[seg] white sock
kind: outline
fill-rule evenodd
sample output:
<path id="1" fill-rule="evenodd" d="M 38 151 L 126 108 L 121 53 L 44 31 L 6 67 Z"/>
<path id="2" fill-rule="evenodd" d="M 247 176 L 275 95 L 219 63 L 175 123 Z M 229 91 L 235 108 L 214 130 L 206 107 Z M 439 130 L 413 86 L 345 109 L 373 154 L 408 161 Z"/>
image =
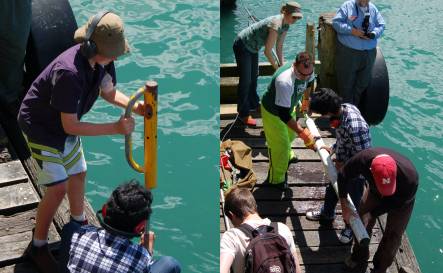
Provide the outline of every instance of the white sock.
<path id="1" fill-rule="evenodd" d="M 47 244 L 49 242 L 46 240 L 33 239 L 33 245 L 36 247 L 41 247 Z"/>
<path id="2" fill-rule="evenodd" d="M 71 216 L 75 221 L 80 222 L 84 222 L 86 219 L 84 212 L 80 215 L 72 215 L 71 213 Z"/>

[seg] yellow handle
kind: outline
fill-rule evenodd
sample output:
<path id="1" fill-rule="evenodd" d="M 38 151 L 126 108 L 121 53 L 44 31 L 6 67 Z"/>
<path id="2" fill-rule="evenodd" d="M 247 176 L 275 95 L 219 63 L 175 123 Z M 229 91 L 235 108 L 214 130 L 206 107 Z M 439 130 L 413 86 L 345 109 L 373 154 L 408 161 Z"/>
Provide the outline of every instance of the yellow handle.
<path id="1" fill-rule="evenodd" d="M 145 174 L 145 186 L 150 189 L 155 188 L 156 187 L 157 173 L 157 108 L 158 86 L 155 81 L 148 81 L 143 88 L 141 88 L 131 97 L 125 112 L 125 117 L 130 117 L 132 112 L 133 107 L 139 98 L 144 94 L 144 104 L 145 108 L 144 123 L 144 165 L 143 167 L 135 162 L 132 155 L 132 138 L 131 134 L 125 135 L 125 153 L 128 164 L 136 171 Z"/>

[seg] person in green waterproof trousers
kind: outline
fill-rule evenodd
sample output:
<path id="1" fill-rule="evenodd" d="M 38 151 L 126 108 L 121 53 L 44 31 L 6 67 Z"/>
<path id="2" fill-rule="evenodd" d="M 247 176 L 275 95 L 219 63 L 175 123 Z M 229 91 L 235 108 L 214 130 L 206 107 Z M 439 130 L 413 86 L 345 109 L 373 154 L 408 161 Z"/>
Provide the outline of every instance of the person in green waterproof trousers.
<path id="1" fill-rule="evenodd" d="M 286 186 L 286 174 L 290 161 L 297 158 L 291 149 L 291 144 L 295 137 L 295 132 L 304 142 L 306 147 L 314 149 L 314 140 L 312 135 L 307 128 L 302 128 L 296 119 L 295 111 L 296 107 L 303 97 L 309 98 L 309 89 L 313 84 L 315 79 L 311 57 L 307 52 L 300 52 L 293 63 L 288 63 L 279 68 L 274 74 L 270 83 L 262 99 L 261 112 L 266 140 L 268 148 L 269 160 L 268 182 L 272 185 Z"/>

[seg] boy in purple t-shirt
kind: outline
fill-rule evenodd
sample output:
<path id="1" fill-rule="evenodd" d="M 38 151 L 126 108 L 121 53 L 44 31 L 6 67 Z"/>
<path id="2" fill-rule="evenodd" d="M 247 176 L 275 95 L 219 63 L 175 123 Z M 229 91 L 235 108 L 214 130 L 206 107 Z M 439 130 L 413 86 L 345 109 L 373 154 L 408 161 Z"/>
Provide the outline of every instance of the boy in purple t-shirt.
<path id="1" fill-rule="evenodd" d="M 87 24 L 81 27 L 75 32 L 74 39 L 82 43 L 69 48 L 49 64 L 33 83 L 21 105 L 18 120 L 26 138 L 33 157 L 37 160 L 42 170 L 39 174 L 38 183 L 47 186 L 47 190 L 38 207 L 36 218 L 36 225 L 32 241 L 26 251 L 42 272 L 56 272 L 56 266 L 55 261 L 47 247 L 47 241 L 49 226 L 66 192 L 68 196 L 72 220 L 83 223 L 86 219 L 84 213 L 84 186 L 86 174 L 86 165 L 79 136 L 90 136 L 132 133 L 134 126 L 134 119 L 121 117 L 117 122 L 99 124 L 80 121 L 81 117 L 90 110 L 99 95 L 109 103 L 126 108 L 129 98 L 115 89 L 116 80 L 114 62 L 117 58 L 129 51 L 128 45 L 123 33 L 123 23 L 117 15 L 109 12 L 102 12 L 90 18 Z M 137 102 L 133 110 L 140 115 L 144 115 L 144 106 L 143 102 Z"/>

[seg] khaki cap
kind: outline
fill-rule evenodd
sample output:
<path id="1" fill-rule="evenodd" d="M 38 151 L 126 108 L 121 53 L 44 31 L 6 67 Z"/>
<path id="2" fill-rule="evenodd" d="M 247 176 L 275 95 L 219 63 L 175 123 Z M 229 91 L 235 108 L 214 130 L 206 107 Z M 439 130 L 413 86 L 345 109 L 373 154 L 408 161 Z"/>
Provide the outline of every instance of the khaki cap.
<path id="1" fill-rule="evenodd" d="M 118 57 L 128 52 L 129 52 L 129 46 L 127 41 L 124 36 L 124 32 L 123 23 L 120 17 L 113 13 L 106 13 L 100 20 L 93 32 L 91 36 L 90 40 L 94 41 L 97 47 L 97 53 L 106 57 L 111 58 Z M 74 40 L 78 43 L 82 42 L 86 40 L 86 36 L 87 30 L 91 24 L 94 17 L 95 16 L 91 16 L 86 24 L 76 30 L 74 36 Z"/>
<path id="2" fill-rule="evenodd" d="M 298 3 L 294 1 L 290 1 L 292 2 L 288 2 L 284 5 L 284 9 L 285 9 L 287 13 L 290 13 L 292 17 L 303 18 L 303 16 L 301 12 L 301 5 Z"/>

